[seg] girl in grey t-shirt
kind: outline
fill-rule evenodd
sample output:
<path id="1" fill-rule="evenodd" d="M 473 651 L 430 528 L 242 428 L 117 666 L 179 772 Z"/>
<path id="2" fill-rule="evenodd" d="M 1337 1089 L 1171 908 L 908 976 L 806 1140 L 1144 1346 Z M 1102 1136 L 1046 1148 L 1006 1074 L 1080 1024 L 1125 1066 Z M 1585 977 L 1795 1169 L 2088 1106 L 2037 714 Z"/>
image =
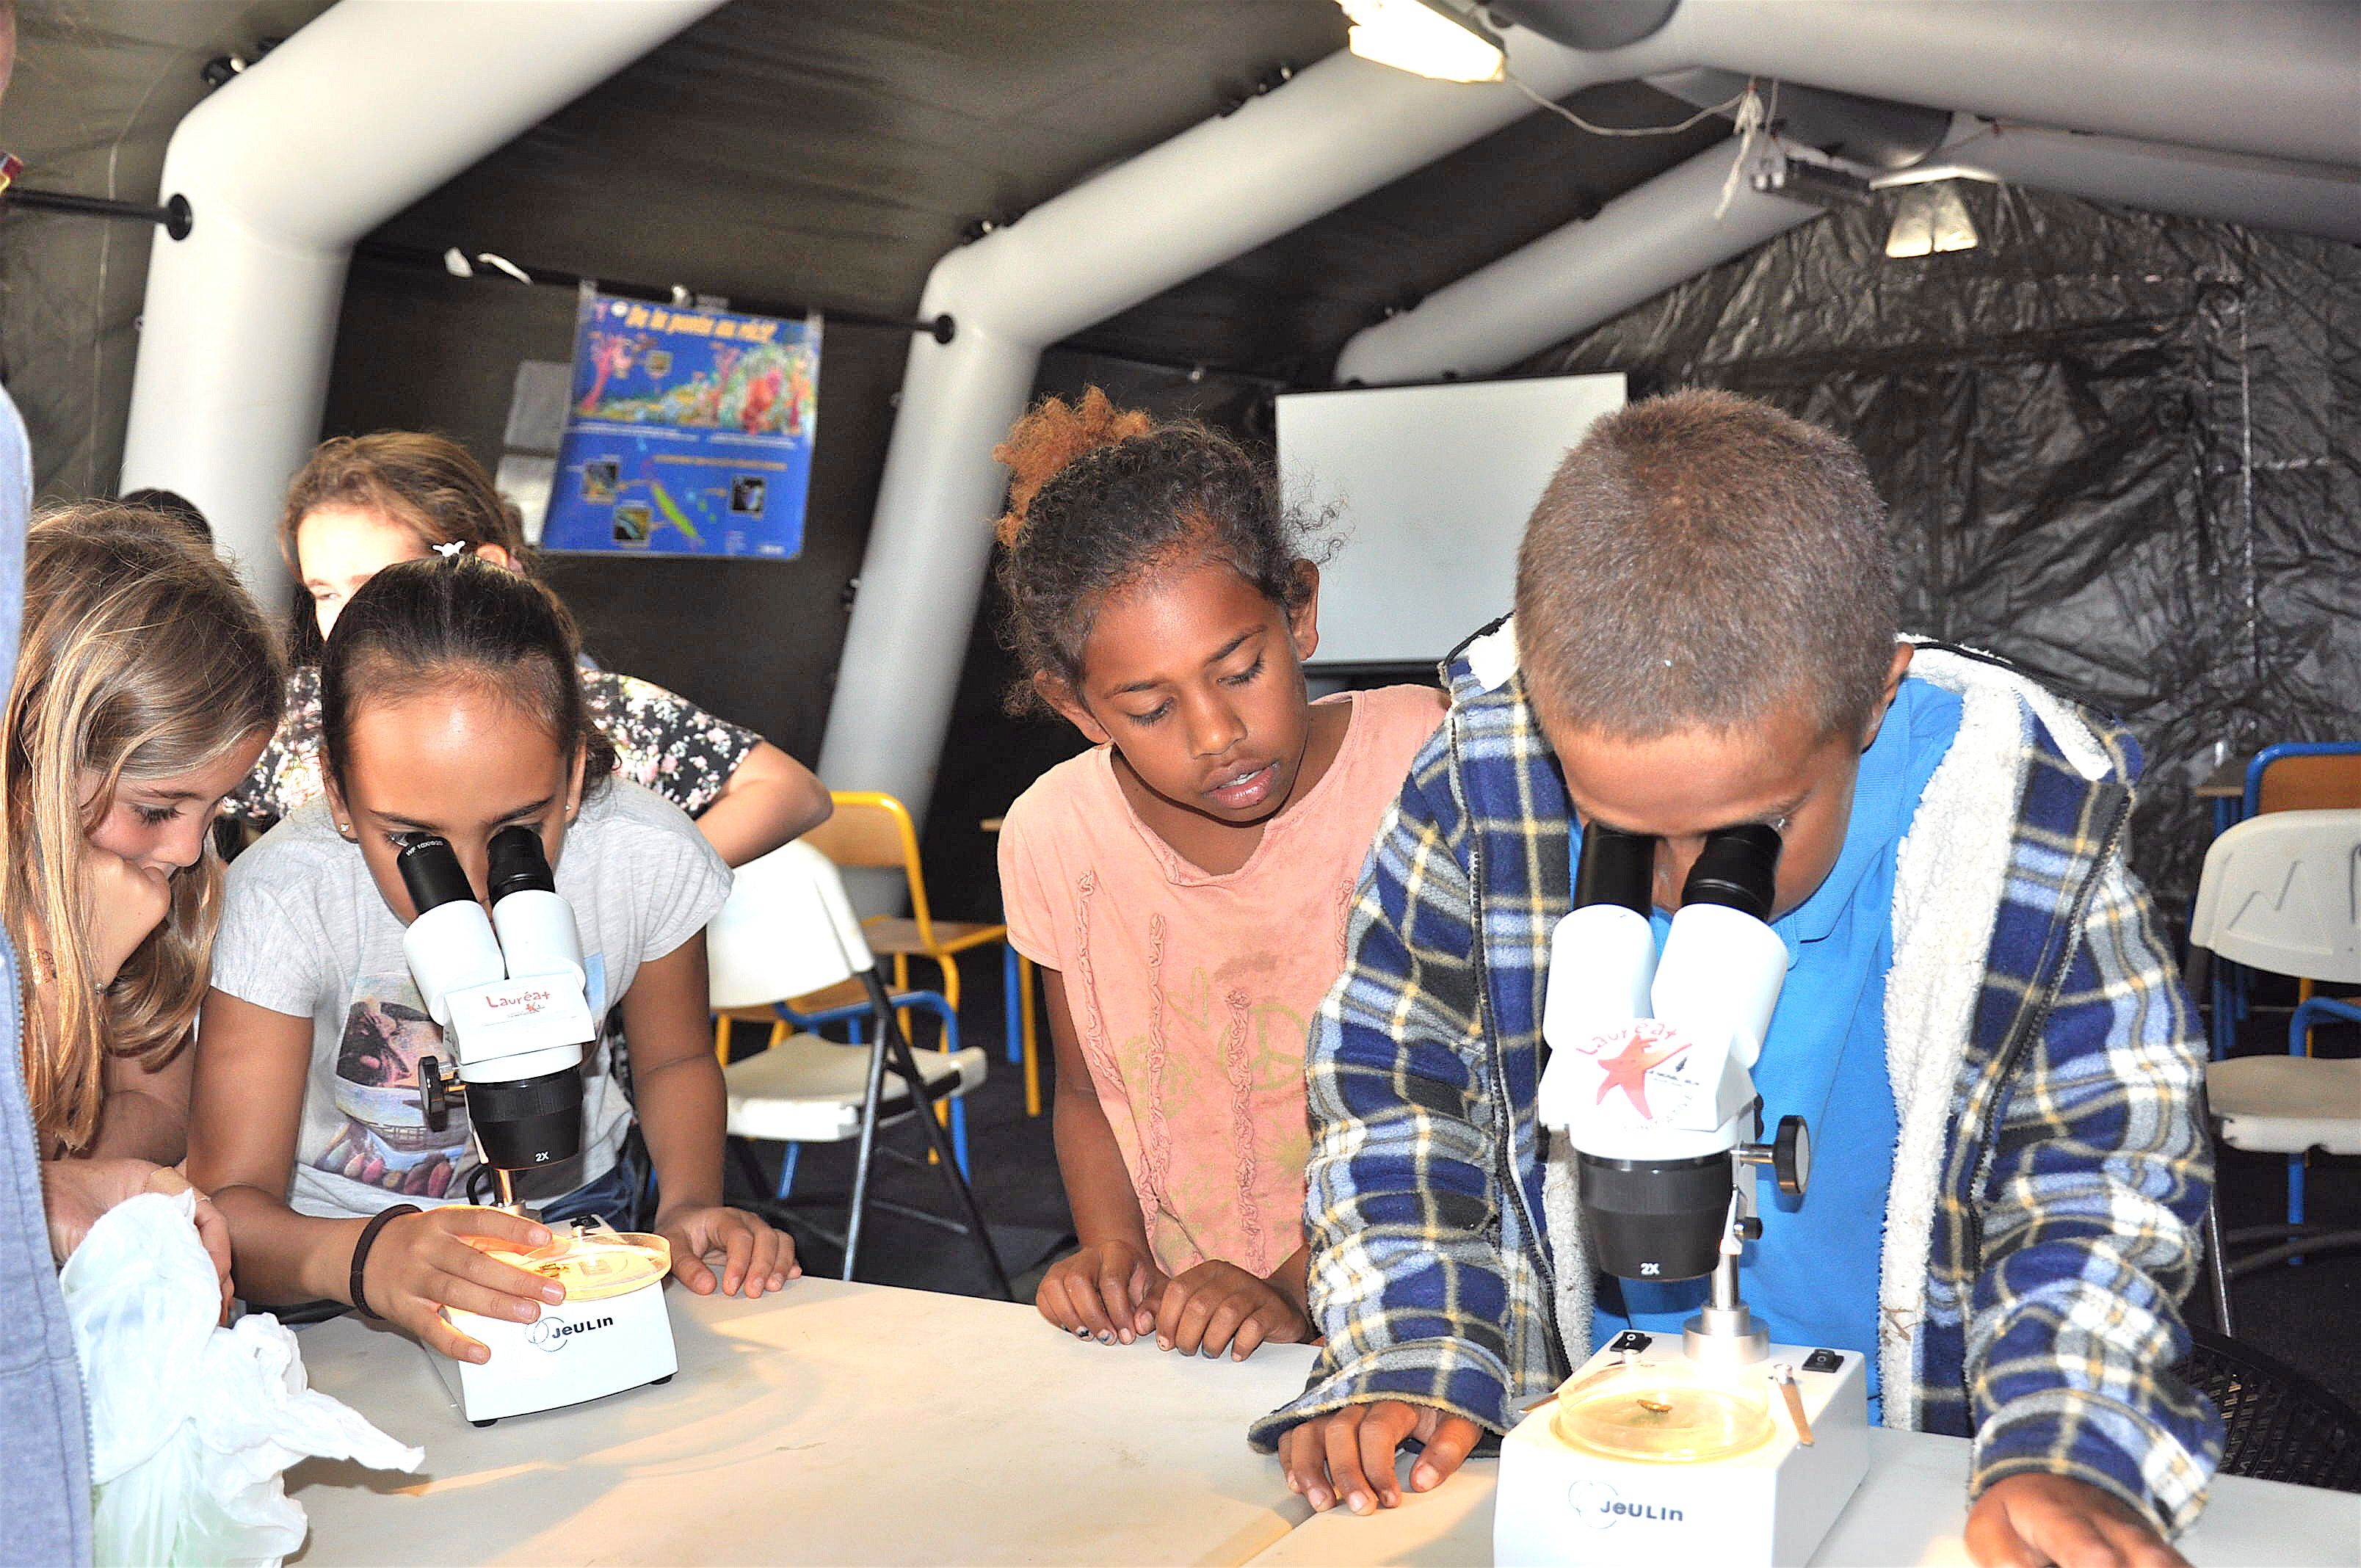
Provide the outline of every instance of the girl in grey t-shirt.
<path id="1" fill-rule="evenodd" d="M 414 911 L 394 860 L 406 836 L 430 832 L 448 840 L 480 893 L 490 836 L 518 823 L 538 833 L 580 931 L 592 1016 L 619 1004 L 631 1047 L 632 1095 L 661 1193 L 654 1228 L 671 1242 L 674 1272 L 690 1290 L 763 1294 L 796 1273 L 790 1241 L 754 1216 L 720 1205 L 725 1092 L 708 1037 L 703 929 L 727 896 L 730 873 L 677 808 L 610 776 L 611 751 L 586 718 L 570 623 L 554 599 L 532 581 L 467 557 L 401 563 L 374 576 L 343 612 L 322 664 L 328 798 L 292 816 L 236 861 L 201 1032 L 191 1139 L 191 1172 L 229 1219 L 242 1294 L 255 1301 L 337 1299 L 395 1322 L 450 1356 L 482 1361 L 486 1350 L 442 1319 L 443 1306 L 531 1321 L 555 1286 L 471 1246 L 468 1236 L 530 1247 L 548 1239 L 543 1227 L 500 1210 L 466 1206 L 475 1154 L 458 1107 L 441 1131 L 428 1126 L 417 1085 L 419 1058 L 449 1056 L 410 974 L 401 941 Z M 603 1037 L 585 1048 L 583 1153 L 518 1194 L 555 1217 L 612 1196 L 616 1158 L 632 1114 Z M 370 1217 L 398 1203 L 420 1208 L 369 1229 Z"/>

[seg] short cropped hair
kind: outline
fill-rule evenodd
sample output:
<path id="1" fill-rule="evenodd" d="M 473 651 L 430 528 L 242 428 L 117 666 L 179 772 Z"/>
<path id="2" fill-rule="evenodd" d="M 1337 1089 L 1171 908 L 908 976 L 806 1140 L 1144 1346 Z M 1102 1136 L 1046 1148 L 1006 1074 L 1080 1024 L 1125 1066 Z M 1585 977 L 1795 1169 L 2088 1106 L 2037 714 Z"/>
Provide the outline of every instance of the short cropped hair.
<path id="1" fill-rule="evenodd" d="M 1630 740 L 1694 729 L 1725 732 L 1760 723 L 1801 698 L 1825 735 L 1867 720 L 1884 687 L 1897 635 L 1898 602 L 1883 507 L 1851 444 L 1762 402 L 1713 389 L 1688 389 L 1633 404 L 1598 420 L 1561 464 L 1532 516 L 1521 548 L 1515 600 L 1518 651 L 1529 696 L 1547 719 Z"/>

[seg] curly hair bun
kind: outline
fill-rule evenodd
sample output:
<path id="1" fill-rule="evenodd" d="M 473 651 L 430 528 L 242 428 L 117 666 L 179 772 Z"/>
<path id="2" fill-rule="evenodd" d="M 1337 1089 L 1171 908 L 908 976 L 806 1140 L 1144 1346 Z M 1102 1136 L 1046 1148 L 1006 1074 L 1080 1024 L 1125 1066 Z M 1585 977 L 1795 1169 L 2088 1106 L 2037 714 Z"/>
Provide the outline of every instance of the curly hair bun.
<path id="1" fill-rule="evenodd" d="M 1014 548 L 1034 499 L 1050 479 L 1084 454 L 1134 437 L 1148 434 L 1156 428 L 1153 418 L 1142 411 L 1116 409 L 1102 389 L 1091 386 L 1077 406 L 1049 397 L 1016 422 L 1007 440 L 994 448 L 994 458 L 1012 470 L 1008 510 L 995 523 L 996 537 L 1004 547 Z"/>

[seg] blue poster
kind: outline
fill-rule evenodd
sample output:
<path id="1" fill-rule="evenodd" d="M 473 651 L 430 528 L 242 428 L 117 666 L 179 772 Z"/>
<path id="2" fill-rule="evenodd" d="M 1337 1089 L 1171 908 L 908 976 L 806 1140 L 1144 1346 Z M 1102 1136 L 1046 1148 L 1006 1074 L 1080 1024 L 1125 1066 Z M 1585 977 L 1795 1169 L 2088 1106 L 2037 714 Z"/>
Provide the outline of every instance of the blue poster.
<path id="1" fill-rule="evenodd" d="M 792 559 L 801 554 L 816 417 L 821 330 L 818 317 L 789 322 L 714 309 L 672 307 L 586 292 L 577 313 L 571 398 L 541 541 L 543 549 Z"/>

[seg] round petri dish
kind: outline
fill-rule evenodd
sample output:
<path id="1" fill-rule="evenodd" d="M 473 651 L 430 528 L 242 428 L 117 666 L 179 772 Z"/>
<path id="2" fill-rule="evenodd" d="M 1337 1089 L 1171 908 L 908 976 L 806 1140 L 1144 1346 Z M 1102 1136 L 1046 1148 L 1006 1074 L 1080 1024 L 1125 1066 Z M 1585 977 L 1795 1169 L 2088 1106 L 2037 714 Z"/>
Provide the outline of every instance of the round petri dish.
<path id="1" fill-rule="evenodd" d="M 1741 1387 L 1701 1380 L 1676 1368 L 1644 1366 L 1616 1373 L 1561 1402 L 1551 1422 L 1559 1438 L 1579 1450 L 1612 1459 L 1663 1464 L 1702 1463 L 1743 1453 L 1764 1442 L 1773 1432 L 1765 1396 Z"/>
<path id="2" fill-rule="evenodd" d="M 565 1288 L 567 1303 L 591 1301 L 620 1295 L 663 1278 L 669 1272 L 669 1243 L 660 1235 L 640 1233 L 604 1233 L 558 1238 L 542 1248 L 518 1252 L 503 1246 L 484 1245 L 487 1254 L 554 1280 Z"/>

